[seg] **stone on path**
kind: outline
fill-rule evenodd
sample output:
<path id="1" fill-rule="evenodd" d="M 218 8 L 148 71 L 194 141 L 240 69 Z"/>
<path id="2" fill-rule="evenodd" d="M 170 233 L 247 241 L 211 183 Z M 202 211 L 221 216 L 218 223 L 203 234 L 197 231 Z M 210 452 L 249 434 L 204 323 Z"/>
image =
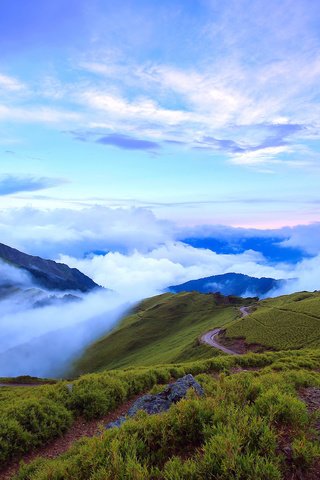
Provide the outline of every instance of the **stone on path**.
<path id="1" fill-rule="evenodd" d="M 120 416 L 117 420 L 106 425 L 106 429 L 118 427 L 130 417 L 133 417 L 138 411 L 142 410 L 151 415 L 163 412 L 169 410 L 172 404 L 174 404 L 185 398 L 189 389 L 193 388 L 198 396 L 204 396 L 204 391 L 200 385 L 191 374 L 188 374 L 169 385 L 160 393 L 156 395 L 144 395 L 137 400 L 128 411 L 126 416 Z"/>

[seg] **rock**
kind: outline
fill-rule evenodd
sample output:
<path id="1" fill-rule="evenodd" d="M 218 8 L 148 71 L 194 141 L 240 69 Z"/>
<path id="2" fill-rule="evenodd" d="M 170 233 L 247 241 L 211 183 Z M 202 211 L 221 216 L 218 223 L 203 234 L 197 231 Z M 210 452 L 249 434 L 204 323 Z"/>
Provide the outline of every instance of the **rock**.
<path id="1" fill-rule="evenodd" d="M 120 427 L 127 419 L 127 417 L 123 416 L 121 416 L 116 420 L 107 424 L 105 428 L 107 429 L 116 428 Z"/>
<path id="2" fill-rule="evenodd" d="M 166 411 L 174 404 L 186 397 L 187 393 L 190 388 L 194 389 L 198 396 L 203 396 L 204 392 L 202 388 L 192 375 L 188 374 L 178 380 L 174 383 L 169 385 L 160 393 L 156 395 L 144 395 L 137 400 L 128 411 L 126 416 L 120 416 L 117 420 L 106 425 L 106 429 L 118 427 L 127 420 L 128 417 L 133 417 L 137 412 L 142 410 L 151 415 Z"/>
<path id="3" fill-rule="evenodd" d="M 203 396 L 204 392 L 202 388 L 199 383 L 195 381 L 194 377 L 190 374 L 189 374 L 179 379 L 173 384 L 169 385 L 162 393 L 167 395 L 169 400 L 173 403 L 175 403 L 179 401 L 186 396 L 187 392 L 192 387 L 199 396 Z"/>
<path id="4" fill-rule="evenodd" d="M 68 393 L 69 393 L 71 394 L 73 390 L 73 385 L 72 383 L 68 383 L 67 385 L 66 383 L 66 387 L 68 391 Z"/>

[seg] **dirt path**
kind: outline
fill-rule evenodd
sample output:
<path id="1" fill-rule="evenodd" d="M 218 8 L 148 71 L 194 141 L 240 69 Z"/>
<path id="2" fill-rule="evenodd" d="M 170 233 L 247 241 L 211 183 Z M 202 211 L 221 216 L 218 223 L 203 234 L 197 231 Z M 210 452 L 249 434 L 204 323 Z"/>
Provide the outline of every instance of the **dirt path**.
<path id="1" fill-rule="evenodd" d="M 250 307 L 249 307 L 243 306 L 245 307 L 240 307 L 240 309 L 239 309 L 242 315 L 242 317 L 244 317 L 250 314 Z"/>
<path id="2" fill-rule="evenodd" d="M 63 453 L 71 447 L 73 443 L 81 438 L 95 436 L 104 431 L 103 426 L 115 420 L 120 416 L 126 413 L 135 401 L 143 394 L 137 395 L 129 401 L 123 404 L 115 410 L 104 417 L 97 420 L 87 421 L 82 418 L 78 418 L 64 435 L 52 441 L 46 445 L 28 453 L 18 460 L 17 459 L 8 464 L 4 469 L 0 469 L 0 480 L 9 480 L 16 474 L 19 469 L 19 464 L 22 459 L 25 463 L 29 463 L 39 457 L 54 458 Z"/>
<path id="3" fill-rule="evenodd" d="M 215 329 L 210 331 L 202 335 L 200 339 L 201 342 L 218 349 L 229 355 L 238 355 L 239 353 L 232 350 L 220 344 L 216 339 L 217 336 L 222 332 L 222 328 L 217 328 Z M 241 313 L 242 317 L 244 317 L 250 314 L 250 307 L 248 307 L 244 306 L 239 309 Z"/>

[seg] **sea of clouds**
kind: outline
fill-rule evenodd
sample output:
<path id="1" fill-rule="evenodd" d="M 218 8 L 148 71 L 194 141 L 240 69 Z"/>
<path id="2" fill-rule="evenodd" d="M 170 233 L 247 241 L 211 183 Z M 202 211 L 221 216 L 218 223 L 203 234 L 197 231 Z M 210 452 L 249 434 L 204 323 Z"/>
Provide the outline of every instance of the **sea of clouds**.
<path id="1" fill-rule="evenodd" d="M 10 280 L 20 287 L 20 292 L 0 302 L 0 376 L 12 376 L 24 374 L 43 376 L 60 376 L 67 372 L 72 362 L 88 344 L 112 328 L 125 312 L 140 299 L 160 293 L 170 285 L 178 284 L 193 279 L 230 272 L 242 273 L 257 277 L 265 276 L 280 279 L 294 279 L 272 295 L 286 294 L 295 291 L 320 289 L 319 269 L 320 265 L 320 223 L 275 230 L 260 230 L 215 226 L 179 227 L 167 221 L 157 219 L 151 211 L 142 208 L 132 209 L 113 209 L 99 206 L 76 210 L 69 209 L 41 210 L 30 208 L 12 209 L 1 212 L 0 237 L 2 242 L 27 253 L 57 260 L 79 269 L 100 285 L 109 288 L 81 296 L 83 300 L 35 308 L 30 293 L 35 286 L 28 275 L 0 262 L 0 286 Z M 275 261 L 266 258 L 258 248 L 241 249 L 241 238 L 268 238 L 286 251 L 293 248 L 301 250 L 301 258 L 294 263 L 279 259 Z M 207 248 L 195 248 L 182 240 L 191 236 L 195 238 L 211 238 L 222 239 L 234 247 L 230 253 L 218 253 Z M 21 296 L 21 289 L 29 294 Z"/>

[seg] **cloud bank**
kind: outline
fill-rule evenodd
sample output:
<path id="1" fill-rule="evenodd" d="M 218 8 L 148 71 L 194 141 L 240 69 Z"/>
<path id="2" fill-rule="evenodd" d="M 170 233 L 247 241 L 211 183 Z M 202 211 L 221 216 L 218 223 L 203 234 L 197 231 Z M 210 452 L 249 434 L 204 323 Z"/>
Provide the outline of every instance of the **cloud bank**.
<path id="1" fill-rule="evenodd" d="M 284 294 L 295 291 L 320 289 L 319 279 L 320 257 L 320 224 L 266 231 L 218 226 L 178 227 L 172 223 L 158 219 L 146 209 L 112 209 L 104 207 L 93 207 L 80 210 L 58 209 L 47 211 L 28 208 L 3 211 L 1 216 L 0 233 L 2 241 L 23 251 L 55 259 L 78 269 L 92 278 L 95 282 L 112 290 L 108 292 L 96 292 L 83 296 L 82 301 L 33 308 L 34 288 L 28 276 L 5 264 L 0 264 L 1 286 L 11 282 L 21 287 L 15 298 L 0 300 L 0 323 L 2 334 L 0 341 L 0 375 L 32 374 L 41 376 L 62 374 L 75 356 L 89 343 L 112 327 L 129 306 L 140 299 L 160 293 L 170 285 L 182 283 L 194 279 L 231 272 L 241 273 L 257 277 L 272 277 L 278 279 L 295 279 L 272 295 Z M 265 243 L 274 247 L 279 258 L 264 255 Z M 301 256 L 287 262 L 287 251 L 291 252 L 292 248 L 299 248 Z M 190 238 L 199 242 L 200 248 L 182 240 Z M 56 347 L 45 348 L 48 343 Z"/>
<path id="2" fill-rule="evenodd" d="M 22 270 L 0 262 L 0 324 L 1 328 L 0 349 L 0 376 L 6 376 L 31 375 L 45 377 L 51 376 L 58 377 L 66 374 L 72 360 L 91 342 L 111 329 L 132 303 L 139 299 L 133 291 L 130 295 L 120 296 L 113 292 L 102 290 L 94 291 L 88 294 L 82 294 L 78 292 L 57 292 L 40 289 L 34 285 L 30 277 Z"/>

